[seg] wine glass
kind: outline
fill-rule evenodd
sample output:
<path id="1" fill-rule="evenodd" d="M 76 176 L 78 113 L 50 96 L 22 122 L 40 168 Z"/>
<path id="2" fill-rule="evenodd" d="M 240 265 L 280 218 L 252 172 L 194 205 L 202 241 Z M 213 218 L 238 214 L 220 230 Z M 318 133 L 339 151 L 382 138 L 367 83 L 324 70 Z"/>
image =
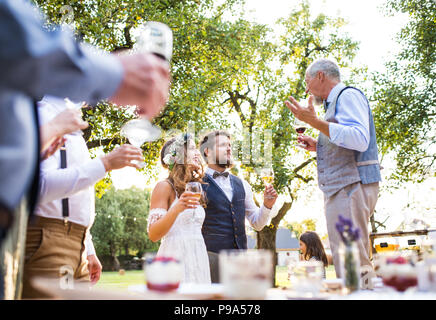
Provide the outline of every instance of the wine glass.
<path id="1" fill-rule="evenodd" d="M 305 122 L 298 120 L 300 119 L 295 118 L 293 125 L 294 128 L 297 133 L 298 136 L 302 136 L 306 130 L 307 128 L 307 126 Z M 307 147 L 307 143 L 305 142 L 301 142 L 297 144 L 298 147 L 305 148 Z"/>
<path id="2" fill-rule="evenodd" d="M 173 44 L 173 35 L 171 29 L 165 24 L 160 22 L 152 21 L 148 21 L 145 25 L 141 31 L 136 43 L 138 52 L 139 51 L 152 53 L 168 62 L 170 62 L 172 56 Z"/>
<path id="3" fill-rule="evenodd" d="M 153 125 L 148 121 L 143 120 L 145 119 L 134 119 L 125 123 L 121 128 L 120 134 L 128 139 L 131 144 L 139 148 L 141 147 L 143 143 L 153 141 L 159 138 L 161 134 L 161 130 Z M 133 159 L 132 163 L 138 164 L 141 168 L 145 166 L 145 162 L 139 162 Z"/>
<path id="4" fill-rule="evenodd" d="M 186 184 L 185 191 L 187 191 L 193 193 L 192 197 L 198 198 L 198 200 L 200 200 L 202 193 L 202 187 L 200 183 L 198 182 L 189 182 Z M 195 209 L 193 209 L 192 212 L 193 212 L 192 217 L 192 221 L 196 220 L 195 219 Z"/>
<path id="5" fill-rule="evenodd" d="M 265 186 L 266 187 L 274 182 L 274 172 L 272 168 L 270 167 L 266 167 L 268 168 L 264 168 L 260 169 L 260 176 Z M 264 196 L 269 199 L 273 198 L 274 197 L 268 196 Z"/>
<path id="6" fill-rule="evenodd" d="M 298 136 L 299 136 L 303 135 L 307 128 L 307 124 L 304 122 L 294 117 L 294 121 L 293 126 L 296 131 Z M 307 143 L 303 142 L 301 142 L 297 144 L 298 147 L 305 148 L 307 147 Z M 298 103 L 302 106 L 307 106 L 307 101 L 305 98 L 304 100 L 302 100 Z"/>
<path id="7" fill-rule="evenodd" d="M 171 29 L 163 23 L 151 21 L 147 23 L 141 32 L 135 45 L 134 50 L 140 52 L 147 52 L 152 53 L 161 58 L 169 62 L 171 60 L 172 54 L 173 38 Z M 161 129 L 157 126 L 153 125 L 149 120 L 145 118 L 131 120 L 122 126 L 121 131 L 121 135 L 128 138 L 130 143 L 135 146 L 140 147 L 145 142 L 149 142 L 158 139 L 161 135 Z M 142 168 L 145 164 L 143 162 L 141 166 Z"/>

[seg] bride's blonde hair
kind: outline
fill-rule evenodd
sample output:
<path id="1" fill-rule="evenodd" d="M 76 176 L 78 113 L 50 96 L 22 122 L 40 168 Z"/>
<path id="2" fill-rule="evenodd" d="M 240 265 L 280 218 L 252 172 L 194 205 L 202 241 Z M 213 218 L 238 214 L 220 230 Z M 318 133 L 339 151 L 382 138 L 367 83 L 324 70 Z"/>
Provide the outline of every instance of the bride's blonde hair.
<path id="1" fill-rule="evenodd" d="M 161 150 L 160 157 L 161 163 L 164 168 L 168 169 L 169 173 L 168 179 L 174 187 L 177 193 L 179 197 L 185 190 L 187 182 L 198 182 L 202 184 L 206 184 L 203 180 L 204 174 L 204 170 L 202 165 L 195 169 L 194 170 L 189 166 L 187 157 L 188 151 L 188 145 L 189 141 L 195 142 L 189 134 L 183 134 L 182 150 L 170 146 L 181 141 L 181 136 L 170 138 L 163 146 Z M 174 159 L 173 163 L 169 164 L 167 160 L 169 158 L 170 152 L 176 152 L 175 158 L 183 156 L 183 159 Z M 200 203 L 204 208 L 206 205 L 205 193 L 203 191 Z"/>

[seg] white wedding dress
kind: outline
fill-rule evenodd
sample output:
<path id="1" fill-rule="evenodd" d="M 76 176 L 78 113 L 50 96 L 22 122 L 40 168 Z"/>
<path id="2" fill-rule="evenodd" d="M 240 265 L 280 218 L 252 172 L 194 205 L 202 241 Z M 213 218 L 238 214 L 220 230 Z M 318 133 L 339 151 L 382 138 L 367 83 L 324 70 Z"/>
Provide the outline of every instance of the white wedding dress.
<path id="1" fill-rule="evenodd" d="M 182 263 L 184 267 L 184 274 L 183 283 L 211 283 L 209 261 L 207 251 L 201 230 L 205 215 L 205 211 L 202 206 L 198 206 L 194 209 L 187 209 L 180 213 L 176 219 L 169 232 L 161 239 L 161 243 L 157 255 L 173 257 L 179 259 Z M 166 214 L 167 210 L 159 208 L 155 208 L 150 211 L 148 219 L 148 227 Z M 177 196 L 170 208 L 178 202 Z"/>

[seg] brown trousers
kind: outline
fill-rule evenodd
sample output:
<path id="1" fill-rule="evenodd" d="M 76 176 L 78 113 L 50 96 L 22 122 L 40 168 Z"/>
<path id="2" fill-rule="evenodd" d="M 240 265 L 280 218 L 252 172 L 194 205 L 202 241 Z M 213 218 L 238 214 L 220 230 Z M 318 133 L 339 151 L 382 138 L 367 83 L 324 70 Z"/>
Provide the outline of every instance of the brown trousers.
<path id="1" fill-rule="evenodd" d="M 31 281 L 33 277 L 58 278 L 70 277 L 78 281 L 89 281 L 89 275 L 87 257 L 85 249 L 85 245 L 86 227 L 74 223 L 68 222 L 65 224 L 63 220 L 37 217 L 34 223 L 27 228 L 25 257 L 23 279 L 23 288 L 22 299 L 45 299 L 54 297 L 48 293 L 40 290 L 33 285 Z"/>
<path id="2" fill-rule="evenodd" d="M 347 186 L 332 196 L 324 198 L 324 203 L 329 241 L 336 273 L 337 277 L 341 277 L 339 248 L 342 241 L 337 231 L 335 226 L 339 219 L 339 214 L 349 219 L 353 222 L 353 226 L 360 228 L 360 238 L 357 243 L 360 259 L 360 265 L 372 269 L 372 264 L 370 260 L 370 251 L 369 228 L 368 229 L 369 220 L 374 211 L 378 199 L 379 187 L 379 183 L 365 184 L 358 182 Z"/>

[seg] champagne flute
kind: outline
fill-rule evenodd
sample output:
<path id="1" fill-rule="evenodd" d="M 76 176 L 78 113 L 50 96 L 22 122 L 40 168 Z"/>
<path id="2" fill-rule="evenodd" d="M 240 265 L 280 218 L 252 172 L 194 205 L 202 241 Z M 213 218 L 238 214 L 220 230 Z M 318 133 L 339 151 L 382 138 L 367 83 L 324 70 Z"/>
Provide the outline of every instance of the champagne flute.
<path id="1" fill-rule="evenodd" d="M 269 168 L 263 168 L 260 170 L 260 174 L 261 178 L 264 183 L 265 187 L 269 186 L 267 185 L 272 185 L 274 181 L 274 172 L 272 168 L 268 167 Z M 265 198 L 271 199 L 275 197 L 268 196 L 265 196 Z"/>
<path id="2" fill-rule="evenodd" d="M 151 21 L 146 24 L 136 42 L 134 49 L 139 52 L 145 52 L 152 53 L 161 58 L 169 62 L 172 56 L 173 38 L 171 29 L 163 23 Z M 161 129 L 157 126 L 153 125 L 149 120 L 144 118 L 128 121 L 121 129 L 121 135 L 129 139 L 129 141 L 133 146 L 141 147 L 144 142 L 150 142 L 158 139 L 161 135 Z M 145 165 L 143 162 L 142 167 Z"/>
<path id="3" fill-rule="evenodd" d="M 200 183 L 198 182 L 189 182 L 186 184 L 185 191 L 187 191 L 193 193 L 192 197 L 198 198 L 198 200 L 200 200 L 202 193 L 202 187 Z M 195 209 L 192 209 L 193 214 L 192 215 L 192 221 L 195 221 Z"/>
<path id="4" fill-rule="evenodd" d="M 120 132 L 121 136 L 126 137 L 133 146 L 140 148 L 143 143 L 153 141 L 160 137 L 161 133 L 160 128 L 158 131 L 149 121 L 145 121 L 142 119 L 133 119 L 124 124 L 121 128 Z M 137 163 L 142 169 L 145 165 L 145 162 L 139 162 L 133 159 L 132 163 Z"/>

